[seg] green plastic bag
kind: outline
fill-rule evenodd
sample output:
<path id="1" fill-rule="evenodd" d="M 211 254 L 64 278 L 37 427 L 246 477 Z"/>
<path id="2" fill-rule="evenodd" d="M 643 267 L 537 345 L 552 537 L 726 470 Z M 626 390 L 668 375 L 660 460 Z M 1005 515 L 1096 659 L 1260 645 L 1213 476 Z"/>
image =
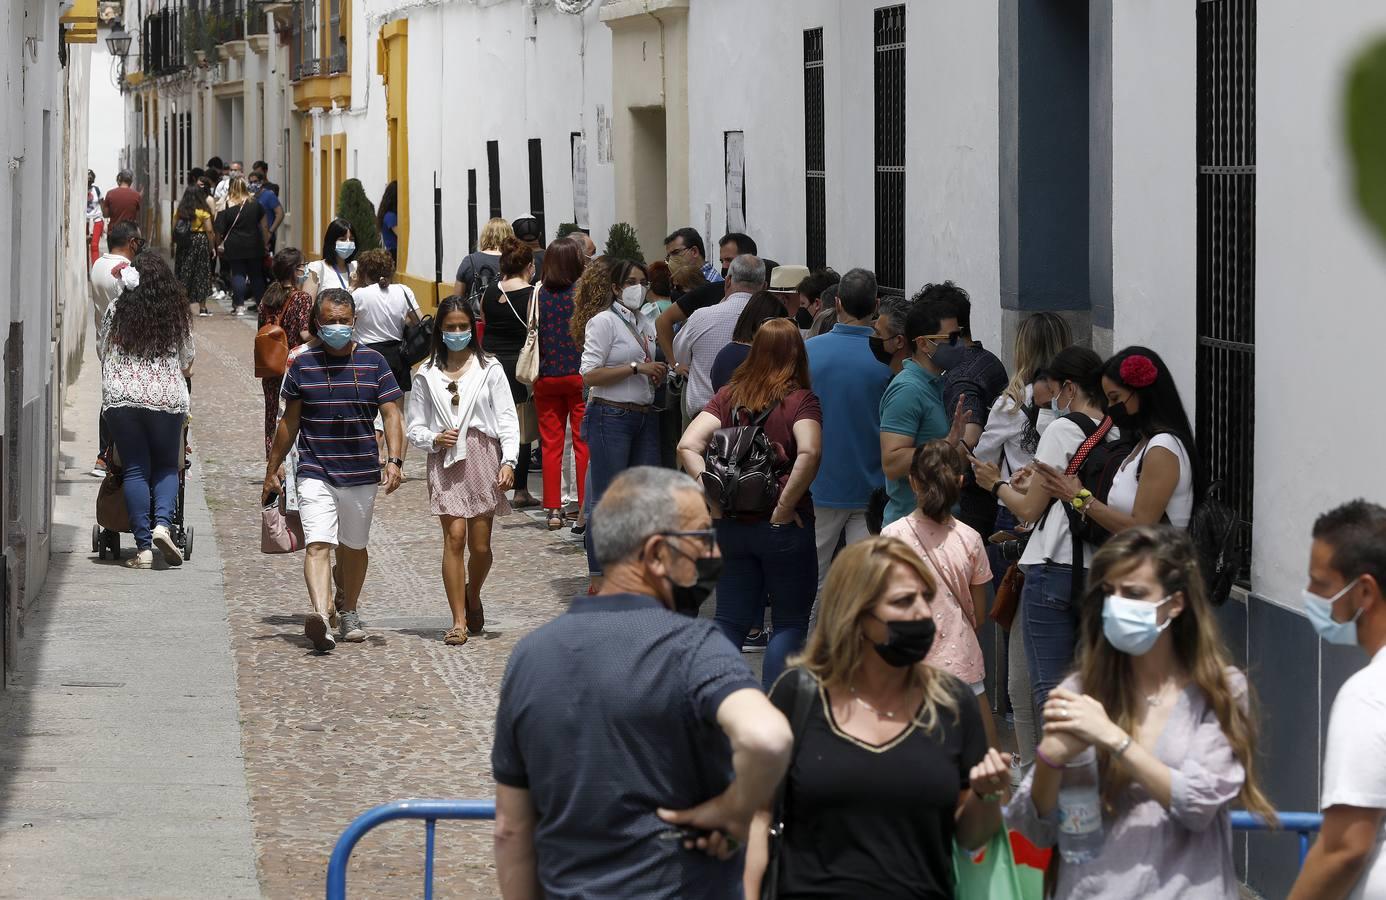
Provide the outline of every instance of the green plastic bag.
<path id="1" fill-rule="evenodd" d="M 1043 869 L 1017 865 L 1008 831 L 1002 827 L 992 838 L 988 845 L 976 853 L 972 853 L 955 844 L 954 865 L 956 888 L 955 897 L 959 900 L 1043 900 Z"/>

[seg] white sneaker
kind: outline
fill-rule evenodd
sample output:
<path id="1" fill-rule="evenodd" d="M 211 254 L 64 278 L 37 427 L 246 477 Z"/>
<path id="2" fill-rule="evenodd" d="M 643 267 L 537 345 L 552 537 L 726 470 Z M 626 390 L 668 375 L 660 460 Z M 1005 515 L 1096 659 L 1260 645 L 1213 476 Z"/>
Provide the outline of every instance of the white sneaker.
<path id="1" fill-rule="evenodd" d="M 155 566 L 152 549 L 138 550 L 133 557 L 125 561 L 125 567 L 135 569 L 151 569 Z"/>
<path id="2" fill-rule="evenodd" d="M 304 633 L 312 643 L 315 650 L 320 653 L 327 653 L 335 648 L 336 642 L 327 623 L 322 616 L 316 613 L 309 613 L 305 620 Z"/>
<path id="3" fill-rule="evenodd" d="M 159 525 L 154 528 L 152 532 L 153 545 L 160 550 L 166 563 L 171 567 L 181 566 L 183 559 L 182 552 L 172 538 L 167 526 Z"/>
<path id="4" fill-rule="evenodd" d="M 353 610 L 342 611 L 340 618 L 340 637 L 343 642 L 364 642 L 367 636 L 357 611 Z"/>

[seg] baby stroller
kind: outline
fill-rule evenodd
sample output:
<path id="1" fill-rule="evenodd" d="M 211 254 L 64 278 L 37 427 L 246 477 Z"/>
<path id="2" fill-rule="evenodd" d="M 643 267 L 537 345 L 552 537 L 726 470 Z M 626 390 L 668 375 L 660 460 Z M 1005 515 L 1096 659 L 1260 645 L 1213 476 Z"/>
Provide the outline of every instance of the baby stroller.
<path id="1" fill-rule="evenodd" d="M 107 473 L 99 489 L 96 507 L 96 523 L 93 527 L 93 550 L 102 561 L 108 558 L 117 560 L 121 557 L 120 534 L 132 532 L 122 485 L 122 468 L 113 443 L 102 456 L 107 465 Z M 194 529 L 184 525 L 185 493 L 187 474 L 191 467 L 188 440 L 188 418 L 184 418 L 178 470 L 178 489 L 170 531 L 173 541 L 181 549 L 184 560 L 190 560 L 193 552 Z"/>

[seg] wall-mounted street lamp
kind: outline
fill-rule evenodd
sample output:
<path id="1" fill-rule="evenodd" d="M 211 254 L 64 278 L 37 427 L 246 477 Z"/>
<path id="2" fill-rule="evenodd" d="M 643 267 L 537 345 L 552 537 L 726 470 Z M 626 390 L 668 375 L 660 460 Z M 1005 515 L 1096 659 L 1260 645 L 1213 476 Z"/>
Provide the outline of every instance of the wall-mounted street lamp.
<path id="1" fill-rule="evenodd" d="M 119 58 L 123 61 L 127 57 L 132 40 L 132 36 L 124 30 L 122 25 L 117 21 L 113 26 L 106 39 L 109 51 L 114 56 Z"/>

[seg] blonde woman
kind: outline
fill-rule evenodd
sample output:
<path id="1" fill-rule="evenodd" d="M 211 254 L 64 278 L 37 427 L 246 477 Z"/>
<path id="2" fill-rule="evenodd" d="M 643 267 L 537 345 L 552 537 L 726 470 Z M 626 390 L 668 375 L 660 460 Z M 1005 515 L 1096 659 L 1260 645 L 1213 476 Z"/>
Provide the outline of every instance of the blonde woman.
<path id="1" fill-rule="evenodd" d="M 1093 558 L 1083 612 L 1077 671 L 1051 692 L 1043 710 L 1044 731 L 1035 766 L 1007 809 L 1007 821 L 1041 847 L 1056 843 L 1060 779 L 1064 765 L 1092 747 L 1099 765 L 1104 838 L 1095 858 L 1078 867 L 1055 860 L 1055 896 L 1095 898 L 1236 898 L 1239 891 L 1233 856 L 1230 809 L 1233 804 L 1271 818 L 1275 815 L 1254 774 L 1256 728 L 1245 675 L 1231 665 L 1187 533 L 1167 525 L 1131 528 L 1111 538 Z"/>
<path id="2" fill-rule="evenodd" d="M 455 294 L 472 302 L 474 313 L 479 311 L 481 299 L 489 288 L 500 279 L 501 244 L 508 238 L 513 239 L 515 235 L 509 222 L 502 218 L 492 218 L 484 225 L 479 236 L 478 250 L 465 257 L 459 267 L 456 278 Z"/>
<path id="3" fill-rule="evenodd" d="M 245 178 L 238 174 L 230 178 L 226 208 L 219 213 L 215 221 L 215 230 L 218 237 L 218 253 L 229 265 L 233 297 L 233 315 L 244 315 L 247 302 L 257 303 L 265 288 L 263 259 L 269 236 L 263 209 L 250 193 Z"/>
<path id="4" fill-rule="evenodd" d="M 954 896 L 953 843 L 969 848 L 983 847 L 1002 826 L 999 798 L 1007 786 L 1008 756 L 988 747 L 973 692 L 954 676 L 923 663 L 934 638 L 933 601 L 936 585 L 925 563 L 902 541 L 878 536 L 849 546 L 838 555 L 825 582 L 817 627 L 796 667 L 787 670 L 771 691 L 770 700 L 793 721 L 796 696 L 812 691 L 807 717 L 796 729 L 794 754 L 783 788 L 782 834 L 776 869 L 779 899 L 828 896 L 949 897 Z M 767 866 L 770 813 L 761 812 L 753 821 L 747 853 L 744 895 L 759 898 Z"/>
<path id="5" fill-rule="evenodd" d="M 1014 349 L 1014 373 L 1006 389 L 992 405 L 985 429 L 972 453 L 977 460 L 997 466 L 997 481 L 1008 481 L 1032 464 L 1041 433 L 1055 415 L 1049 404 L 1052 398 L 1049 381 L 1041 376 L 1044 368 L 1073 340 L 1066 319 L 1054 312 L 1039 312 L 1021 321 L 1017 331 Z M 1007 688 L 1013 712 L 1017 741 L 1017 783 L 1033 763 L 1033 751 L 1038 741 L 1037 716 L 1032 697 L 1032 688 L 1025 654 L 1023 616 L 1016 615 L 1007 636 Z M 988 555 L 997 589 L 1009 566 L 998 545 L 988 545 Z M 1014 531 L 1020 522 L 999 498 L 995 531 Z"/>

